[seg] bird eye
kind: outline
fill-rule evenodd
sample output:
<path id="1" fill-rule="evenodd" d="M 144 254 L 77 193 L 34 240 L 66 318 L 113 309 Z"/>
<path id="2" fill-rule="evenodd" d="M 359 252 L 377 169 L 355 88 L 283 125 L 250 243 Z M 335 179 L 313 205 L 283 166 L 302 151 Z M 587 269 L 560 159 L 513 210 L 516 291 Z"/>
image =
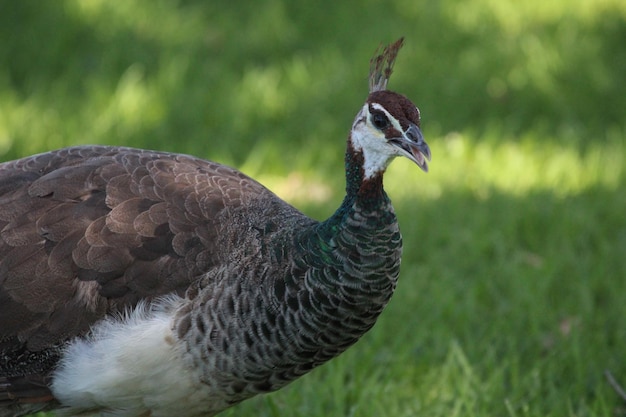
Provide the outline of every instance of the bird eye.
<path id="1" fill-rule="evenodd" d="M 382 130 L 389 126 L 389 121 L 385 114 L 378 112 L 374 112 L 371 117 L 371 121 L 375 127 L 381 130 Z"/>

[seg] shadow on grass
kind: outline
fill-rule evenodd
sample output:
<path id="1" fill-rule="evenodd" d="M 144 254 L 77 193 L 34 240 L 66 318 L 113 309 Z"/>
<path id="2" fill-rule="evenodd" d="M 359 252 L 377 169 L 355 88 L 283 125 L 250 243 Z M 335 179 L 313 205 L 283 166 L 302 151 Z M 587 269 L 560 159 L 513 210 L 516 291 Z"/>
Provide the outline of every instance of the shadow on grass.
<path id="1" fill-rule="evenodd" d="M 362 368 L 366 369 L 362 378 L 376 380 L 376 392 L 395 392 L 394 403 L 381 393 L 376 400 L 383 404 L 379 415 L 452 415 L 462 410 L 460 415 L 519 415 L 535 416 L 584 415 L 609 415 L 620 406 L 620 401 L 605 380 L 603 373 L 606 368 L 621 377 L 626 376 L 623 353 L 626 337 L 623 327 L 626 305 L 623 301 L 626 290 L 626 226 L 623 213 L 626 206 L 626 189 L 623 182 L 619 189 L 591 188 L 577 195 L 562 197 L 546 192 L 539 192 L 517 197 L 495 192 L 481 199 L 470 193 L 446 191 L 436 200 L 408 200 L 395 203 L 404 239 L 404 253 L 400 281 L 394 298 L 372 332 L 338 361 L 346 380 L 358 379 Z"/>

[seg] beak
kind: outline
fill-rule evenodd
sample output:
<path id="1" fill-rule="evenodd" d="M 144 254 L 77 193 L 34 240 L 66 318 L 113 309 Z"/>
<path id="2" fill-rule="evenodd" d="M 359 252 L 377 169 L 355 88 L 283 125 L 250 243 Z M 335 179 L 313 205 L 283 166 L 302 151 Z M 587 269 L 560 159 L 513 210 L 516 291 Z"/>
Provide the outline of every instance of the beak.
<path id="1" fill-rule="evenodd" d="M 417 125 L 411 124 L 402 136 L 390 139 L 390 143 L 399 148 L 402 154 L 417 164 L 424 172 L 428 172 L 428 166 L 426 161 L 431 161 L 431 152 L 429 146 L 424 140 L 422 132 Z"/>

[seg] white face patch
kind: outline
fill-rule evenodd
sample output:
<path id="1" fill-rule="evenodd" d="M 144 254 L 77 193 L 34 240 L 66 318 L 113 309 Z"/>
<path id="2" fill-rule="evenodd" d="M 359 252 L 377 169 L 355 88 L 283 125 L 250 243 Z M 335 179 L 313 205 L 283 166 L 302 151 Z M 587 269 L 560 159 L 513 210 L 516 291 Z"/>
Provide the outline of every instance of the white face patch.
<path id="1" fill-rule="evenodd" d="M 372 124 L 369 108 L 369 104 L 366 103 L 358 114 L 352 129 L 352 144 L 355 149 L 361 151 L 364 157 L 364 170 L 365 178 L 370 178 L 384 171 L 393 159 L 401 154 L 397 147 L 388 143 L 384 133 Z M 393 127 L 400 132 L 404 132 L 398 120 L 392 116 L 384 107 L 377 103 L 372 103 L 371 107 L 384 113 Z"/>

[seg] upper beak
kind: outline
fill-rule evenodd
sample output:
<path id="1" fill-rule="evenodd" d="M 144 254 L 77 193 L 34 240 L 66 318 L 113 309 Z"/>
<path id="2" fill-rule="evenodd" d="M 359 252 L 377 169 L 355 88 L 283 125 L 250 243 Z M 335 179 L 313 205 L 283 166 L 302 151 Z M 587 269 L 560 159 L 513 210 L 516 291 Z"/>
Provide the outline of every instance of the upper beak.
<path id="1" fill-rule="evenodd" d="M 397 146 L 402 152 L 402 154 L 417 164 L 424 172 L 428 172 L 428 166 L 426 161 L 431 161 L 431 152 L 429 146 L 425 141 L 422 133 L 418 126 L 412 123 L 402 136 L 391 139 L 391 143 Z"/>

